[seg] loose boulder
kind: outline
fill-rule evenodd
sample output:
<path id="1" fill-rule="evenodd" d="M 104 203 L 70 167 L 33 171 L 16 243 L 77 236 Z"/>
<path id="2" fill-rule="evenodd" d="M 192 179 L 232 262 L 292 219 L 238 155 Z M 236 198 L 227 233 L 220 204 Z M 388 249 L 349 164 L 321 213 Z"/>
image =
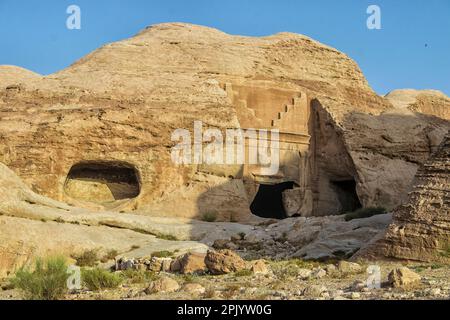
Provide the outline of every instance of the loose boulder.
<path id="1" fill-rule="evenodd" d="M 263 260 L 257 260 L 252 263 L 251 270 L 254 274 L 264 274 L 262 275 L 269 273 L 269 270 L 266 264 Z"/>
<path id="2" fill-rule="evenodd" d="M 189 293 L 193 294 L 197 294 L 199 295 L 205 293 L 206 289 L 200 284 L 196 283 L 188 283 L 183 286 L 183 290 Z"/>
<path id="3" fill-rule="evenodd" d="M 205 263 L 208 269 L 211 273 L 216 275 L 225 274 L 242 270 L 246 268 L 246 262 L 238 255 L 234 252 L 227 249 L 217 251 L 209 250 L 206 255 L 205 259 Z"/>
<path id="4" fill-rule="evenodd" d="M 315 285 L 311 285 L 307 287 L 302 291 L 303 296 L 313 298 L 318 298 L 322 296 L 327 290 L 328 289 L 324 286 Z"/>
<path id="5" fill-rule="evenodd" d="M 178 259 L 179 263 L 179 269 L 180 273 L 184 274 L 201 273 L 205 272 L 207 268 L 205 264 L 205 254 L 192 252 L 186 254 L 182 256 Z M 174 265 L 174 268 L 178 267 Z"/>
<path id="6" fill-rule="evenodd" d="M 337 269 L 342 273 L 347 274 L 351 274 L 358 273 L 362 271 L 362 267 L 357 263 L 344 261 L 339 261 L 339 262 L 337 265 Z"/>
<path id="7" fill-rule="evenodd" d="M 391 271 L 389 275 L 388 276 L 388 281 L 391 286 L 395 288 L 406 288 L 417 285 L 419 284 L 421 280 L 421 276 L 406 267 L 400 267 L 402 268 L 397 268 Z"/>
<path id="8" fill-rule="evenodd" d="M 167 277 L 163 277 L 159 279 L 154 281 L 153 281 L 147 289 L 145 289 L 145 293 L 147 294 L 162 293 L 168 293 L 177 291 L 180 287 L 177 281 L 171 278 Z"/>

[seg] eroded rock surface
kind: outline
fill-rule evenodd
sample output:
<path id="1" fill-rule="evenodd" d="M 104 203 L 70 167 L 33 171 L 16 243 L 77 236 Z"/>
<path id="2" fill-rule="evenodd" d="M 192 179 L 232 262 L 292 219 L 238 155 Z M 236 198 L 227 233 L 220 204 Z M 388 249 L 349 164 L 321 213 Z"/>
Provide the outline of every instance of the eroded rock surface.
<path id="1" fill-rule="evenodd" d="M 436 153 L 432 157 L 417 173 L 413 191 L 410 193 L 408 203 L 400 207 L 394 212 L 393 221 L 387 230 L 374 239 L 369 245 L 362 249 L 358 256 L 373 258 L 387 257 L 397 259 L 424 261 L 439 261 L 448 262 L 450 249 L 449 243 L 450 235 L 450 220 L 450 134 L 448 134 Z"/>
<path id="2" fill-rule="evenodd" d="M 393 223 L 377 248 L 378 256 L 420 260 L 448 259 L 448 139 L 439 147 L 449 129 L 449 98 L 438 92 L 397 91 L 383 98 L 373 92 L 356 63 L 344 54 L 304 36 L 287 33 L 258 38 L 228 35 L 212 28 L 176 23 L 151 26 L 133 38 L 103 46 L 65 70 L 44 77 L 16 67 L 0 66 L 0 273 L 13 271 L 36 256 L 60 251 L 69 253 L 93 248 L 116 249 L 132 258 L 143 258 L 158 250 L 205 251 L 217 240 L 226 240 L 229 249 L 256 251 L 257 255 L 283 258 L 324 259 L 350 257 L 391 222 L 390 214 L 345 222 L 342 216 L 331 216 L 361 207 L 380 206 L 391 209 L 409 200 L 409 204 L 396 211 Z M 202 121 L 206 128 L 280 129 L 280 168 L 276 174 L 263 176 L 260 167 L 247 164 L 232 166 L 200 164 L 178 166 L 171 161 L 172 133 L 179 128 L 192 131 L 194 121 Z M 267 217 L 301 216 L 266 225 L 251 212 Z M 416 171 L 425 163 L 413 193 L 408 197 Z M 277 199 L 279 213 L 263 209 Z M 210 218 L 219 222 L 210 223 L 197 220 Z M 438 150 L 434 160 L 426 162 Z"/>
<path id="3" fill-rule="evenodd" d="M 63 202 L 98 211 L 131 212 L 152 216 L 199 218 L 206 214 L 215 215 L 218 221 L 247 221 L 252 219 L 250 207 L 264 185 L 291 184 L 284 197 L 287 215 L 315 216 L 341 213 L 359 206 L 384 206 L 390 209 L 402 203 L 417 169 L 439 144 L 448 128 L 449 98 L 432 92 L 418 94 L 402 103 L 406 108 L 397 108 L 394 93 L 385 98 L 374 94 L 355 62 L 341 52 L 301 35 L 285 33 L 259 38 L 229 35 L 214 29 L 188 24 L 170 23 L 149 27 L 132 38 L 103 46 L 66 69 L 45 77 L 14 67 L 0 67 L 0 160 L 20 176 L 28 186 L 38 193 Z M 280 129 L 280 171 L 271 176 L 260 176 L 261 168 L 249 165 L 226 166 L 205 164 L 178 166 L 171 162 L 172 132 L 179 128 L 191 131 L 195 120 L 202 121 L 205 127 Z"/>

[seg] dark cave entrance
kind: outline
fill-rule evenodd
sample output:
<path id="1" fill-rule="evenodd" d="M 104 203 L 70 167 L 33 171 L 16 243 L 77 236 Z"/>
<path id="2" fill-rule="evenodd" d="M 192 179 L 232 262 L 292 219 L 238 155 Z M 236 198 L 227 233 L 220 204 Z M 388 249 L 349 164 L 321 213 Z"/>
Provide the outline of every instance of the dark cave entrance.
<path id="1" fill-rule="evenodd" d="M 332 186 L 336 193 L 341 207 L 340 214 L 348 212 L 352 212 L 356 210 L 361 208 L 362 206 L 356 191 L 356 181 L 353 179 L 349 180 L 337 181 L 331 181 Z"/>
<path id="2" fill-rule="evenodd" d="M 282 219 L 287 218 L 286 212 L 283 204 L 282 195 L 283 191 L 294 188 L 294 182 L 285 182 L 283 183 L 271 185 L 261 184 L 257 194 L 250 207 L 251 212 L 255 215 L 265 218 L 269 218 Z"/>
<path id="3" fill-rule="evenodd" d="M 83 162 L 75 165 L 71 168 L 68 175 L 64 186 L 66 194 L 75 199 L 98 203 L 104 203 L 133 198 L 137 197 L 140 193 L 140 180 L 137 170 L 130 164 L 119 162 Z"/>

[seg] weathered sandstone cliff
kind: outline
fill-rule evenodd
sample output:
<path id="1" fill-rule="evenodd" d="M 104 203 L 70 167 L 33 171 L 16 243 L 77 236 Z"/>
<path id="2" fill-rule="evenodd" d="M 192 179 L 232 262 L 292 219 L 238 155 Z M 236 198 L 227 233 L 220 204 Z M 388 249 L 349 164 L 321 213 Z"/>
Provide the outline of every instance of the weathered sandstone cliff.
<path id="1" fill-rule="evenodd" d="M 381 234 L 358 253 L 357 257 L 376 258 L 386 258 L 421 261 L 433 261 L 448 262 L 450 258 L 450 141 L 450 131 L 436 153 L 421 167 L 416 176 L 413 189 L 406 204 L 401 206 L 394 211 L 393 221 L 386 231 Z"/>
<path id="2" fill-rule="evenodd" d="M 340 213 L 362 206 L 381 206 L 392 208 L 403 202 L 418 168 L 438 146 L 449 127 L 449 98 L 434 93 L 417 95 L 409 100 L 406 108 L 397 108 L 392 99 L 380 97 L 373 92 L 355 62 L 341 52 L 301 35 L 286 33 L 258 38 L 229 35 L 214 29 L 187 24 L 172 23 L 151 26 L 132 38 L 105 46 L 93 52 L 66 69 L 48 76 L 41 76 L 16 68 L 0 67 L 0 161 L 13 170 L 35 192 L 72 205 L 91 209 L 159 216 L 201 217 L 213 213 L 219 220 L 244 221 L 250 219 L 252 212 L 262 216 L 280 217 L 280 212 L 261 212 L 267 205 L 264 200 L 276 203 L 286 215 L 324 215 Z M 261 176 L 259 166 L 244 165 L 226 166 L 205 164 L 177 166 L 170 160 L 171 135 L 176 128 L 192 130 L 195 120 L 202 121 L 205 127 L 280 129 L 280 171 L 273 176 Z"/>

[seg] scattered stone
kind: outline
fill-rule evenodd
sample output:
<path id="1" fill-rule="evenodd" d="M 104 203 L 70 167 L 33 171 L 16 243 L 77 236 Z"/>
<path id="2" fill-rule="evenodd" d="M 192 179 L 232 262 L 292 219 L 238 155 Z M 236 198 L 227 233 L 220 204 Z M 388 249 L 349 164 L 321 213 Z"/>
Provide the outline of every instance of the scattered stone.
<path id="1" fill-rule="evenodd" d="M 401 267 L 393 270 L 389 273 L 388 277 L 388 281 L 391 286 L 395 288 L 406 288 L 419 284 L 421 279 L 421 276 L 406 267 Z"/>
<path id="2" fill-rule="evenodd" d="M 264 260 L 257 260 L 252 263 L 251 270 L 254 274 L 264 274 L 262 275 L 269 273 L 269 270 Z"/>
<path id="3" fill-rule="evenodd" d="M 212 246 L 213 248 L 218 249 L 225 249 L 229 241 L 230 240 L 224 239 L 218 239 L 216 240 L 215 240 Z"/>
<path id="4" fill-rule="evenodd" d="M 440 296 L 441 294 L 441 289 L 439 288 L 431 288 L 429 291 L 429 295 L 432 296 Z"/>
<path id="5" fill-rule="evenodd" d="M 0 282 L 0 288 L 5 291 L 14 289 L 14 284 L 10 281 L 5 281 L 7 280 Z"/>
<path id="6" fill-rule="evenodd" d="M 327 292 L 323 292 L 321 296 L 321 297 L 325 299 L 329 299 L 330 297 L 330 296 L 329 292 L 325 291 Z"/>
<path id="7" fill-rule="evenodd" d="M 274 293 L 273 291 L 273 296 L 278 297 L 284 298 L 287 297 L 287 293 L 283 291 L 275 291 Z"/>
<path id="8" fill-rule="evenodd" d="M 341 299 L 344 294 L 344 291 L 342 290 L 332 290 L 328 292 L 330 293 L 329 294 L 330 298 L 337 299 L 335 298 L 341 297 Z"/>
<path id="9" fill-rule="evenodd" d="M 129 259 L 125 257 L 121 257 L 123 258 L 119 258 L 116 263 L 116 270 L 124 270 L 135 269 L 135 263 L 134 259 Z"/>
<path id="10" fill-rule="evenodd" d="M 324 277 L 328 274 L 327 273 L 324 269 L 321 268 L 317 268 L 313 270 L 311 274 L 312 276 L 313 277 L 319 279 Z"/>
<path id="11" fill-rule="evenodd" d="M 148 270 L 154 272 L 160 272 L 162 268 L 162 263 L 163 263 L 161 258 L 153 257 L 152 257 L 148 266 Z"/>
<path id="12" fill-rule="evenodd" d="M 259 241 L 259 240 L 255 234 L 247 234 L 246 236 L 245 234 L 244 240 L 249 243 L 258 243 Z"/>
<path id="13" fill-rule="evenodd" d="M 192 294 L 196 294 L 200 295 L 205 293 L 206 289 L 201 285 L 197 283 L 188 283 L 183 286 L 183 290 L 187 292 Z"/>
<path id="14" fill-rule="evenodd" d="M 332 299 L 337 301 L 340 300 L 348 300 L 348 299 L 342 296 L 337 296 Z"/>
<path id="15" fill-rule="evenodd" d="M 432 286 L 437 284 L 437 281 L 436 280 L 426 279 L 422 279 L 424 280 L 423 283 L 428 285 Z"/>
<path id="16" fill-rule="evenodd" d="M 244 239 L 245 235 L 246 234 L 242 234 L 240 233 L 238 234 L 232 235 L 231 237 L 231 241 L 239 241 Z"/>
<path id="17" fill-rule="evenodd" d="M 303 296 L 315 298 L 317 298 L 321 297 L 323 293 L 327 291 L 327 288 L 324 286 L 314 285 L 310 285 L 303 290 Z"/>
<path id="18" fill-rule="evenodd" d="M 230 242 L 227 243 L 224 248 L 226 249 L 233 250 L 238 250 L 239 248 L 240 247 L 236 244 L 230 241 Z"/>
<path id="19" fill-rule="evenodd" d="M 337 269 L 342 273 L 347 274 L 351 274 L 358 273 L 362 271 L 362 267 L 357 263 L 344 261 L 339 261 L 337 265 Z"/>
<path id="20" fill-rule="evenodd" d="M 360 293 L 356 292 L 352 292 L 350 296 L 352 298 L 350 299 L 356 300 L 361 298 L 361 297 Z"/>
<path id="21" fill-rule="evenodd" d="M 216 275 L 225 274 L 242 270 L 246 268 L 246 264 L 244 260 L 238 255 L 234 252 L 227 249 L 223 249 L 218 251 L 209 250 L 206 255 L 204 261 L 208 269 L 211 273 Z"/>
<path id="22" fill-rule="evenodd" d="M 300 268 L 302 269 L 298 269 L 297 274 L 298 277 L 303 280 L 306 280 L 310 278 L 312 274 L 312 271 L 308 269 Z"/>
<path id="23" fill-rule="evenodd" d="M 367 288 L 366 282 L 359 280 L 358 280 L 354 282 L 351 287 L 351 290 L 356 292 L 360 292 Z"/>
<path id="24" fill-rule="evenodd" d="M 393 295 L 392 293 L 388 292 L 387 292 L 383 294 L 382 297 L 383 299 L 387 300 L 392 299 Z"/>
<path id="25" fill-rule="evenodd" d="M 338 272 L 336 271 L 338 271 L 336 266 L 332 264 L 329 264 L 325 266 L 324 269 L 327 273 L 328 275 L 332 275 L 336 273 Z"/>
<path id="26" fill-rule="evenodd" d="M 161 278 L 152 282 L 148 288 L 144 291 L 146 294 L 163 293 L 163 292 L 168 293 L 177 291 L 180 287 L 177 281 L 171 278 L 167 277 L 161 277 Z"/>

